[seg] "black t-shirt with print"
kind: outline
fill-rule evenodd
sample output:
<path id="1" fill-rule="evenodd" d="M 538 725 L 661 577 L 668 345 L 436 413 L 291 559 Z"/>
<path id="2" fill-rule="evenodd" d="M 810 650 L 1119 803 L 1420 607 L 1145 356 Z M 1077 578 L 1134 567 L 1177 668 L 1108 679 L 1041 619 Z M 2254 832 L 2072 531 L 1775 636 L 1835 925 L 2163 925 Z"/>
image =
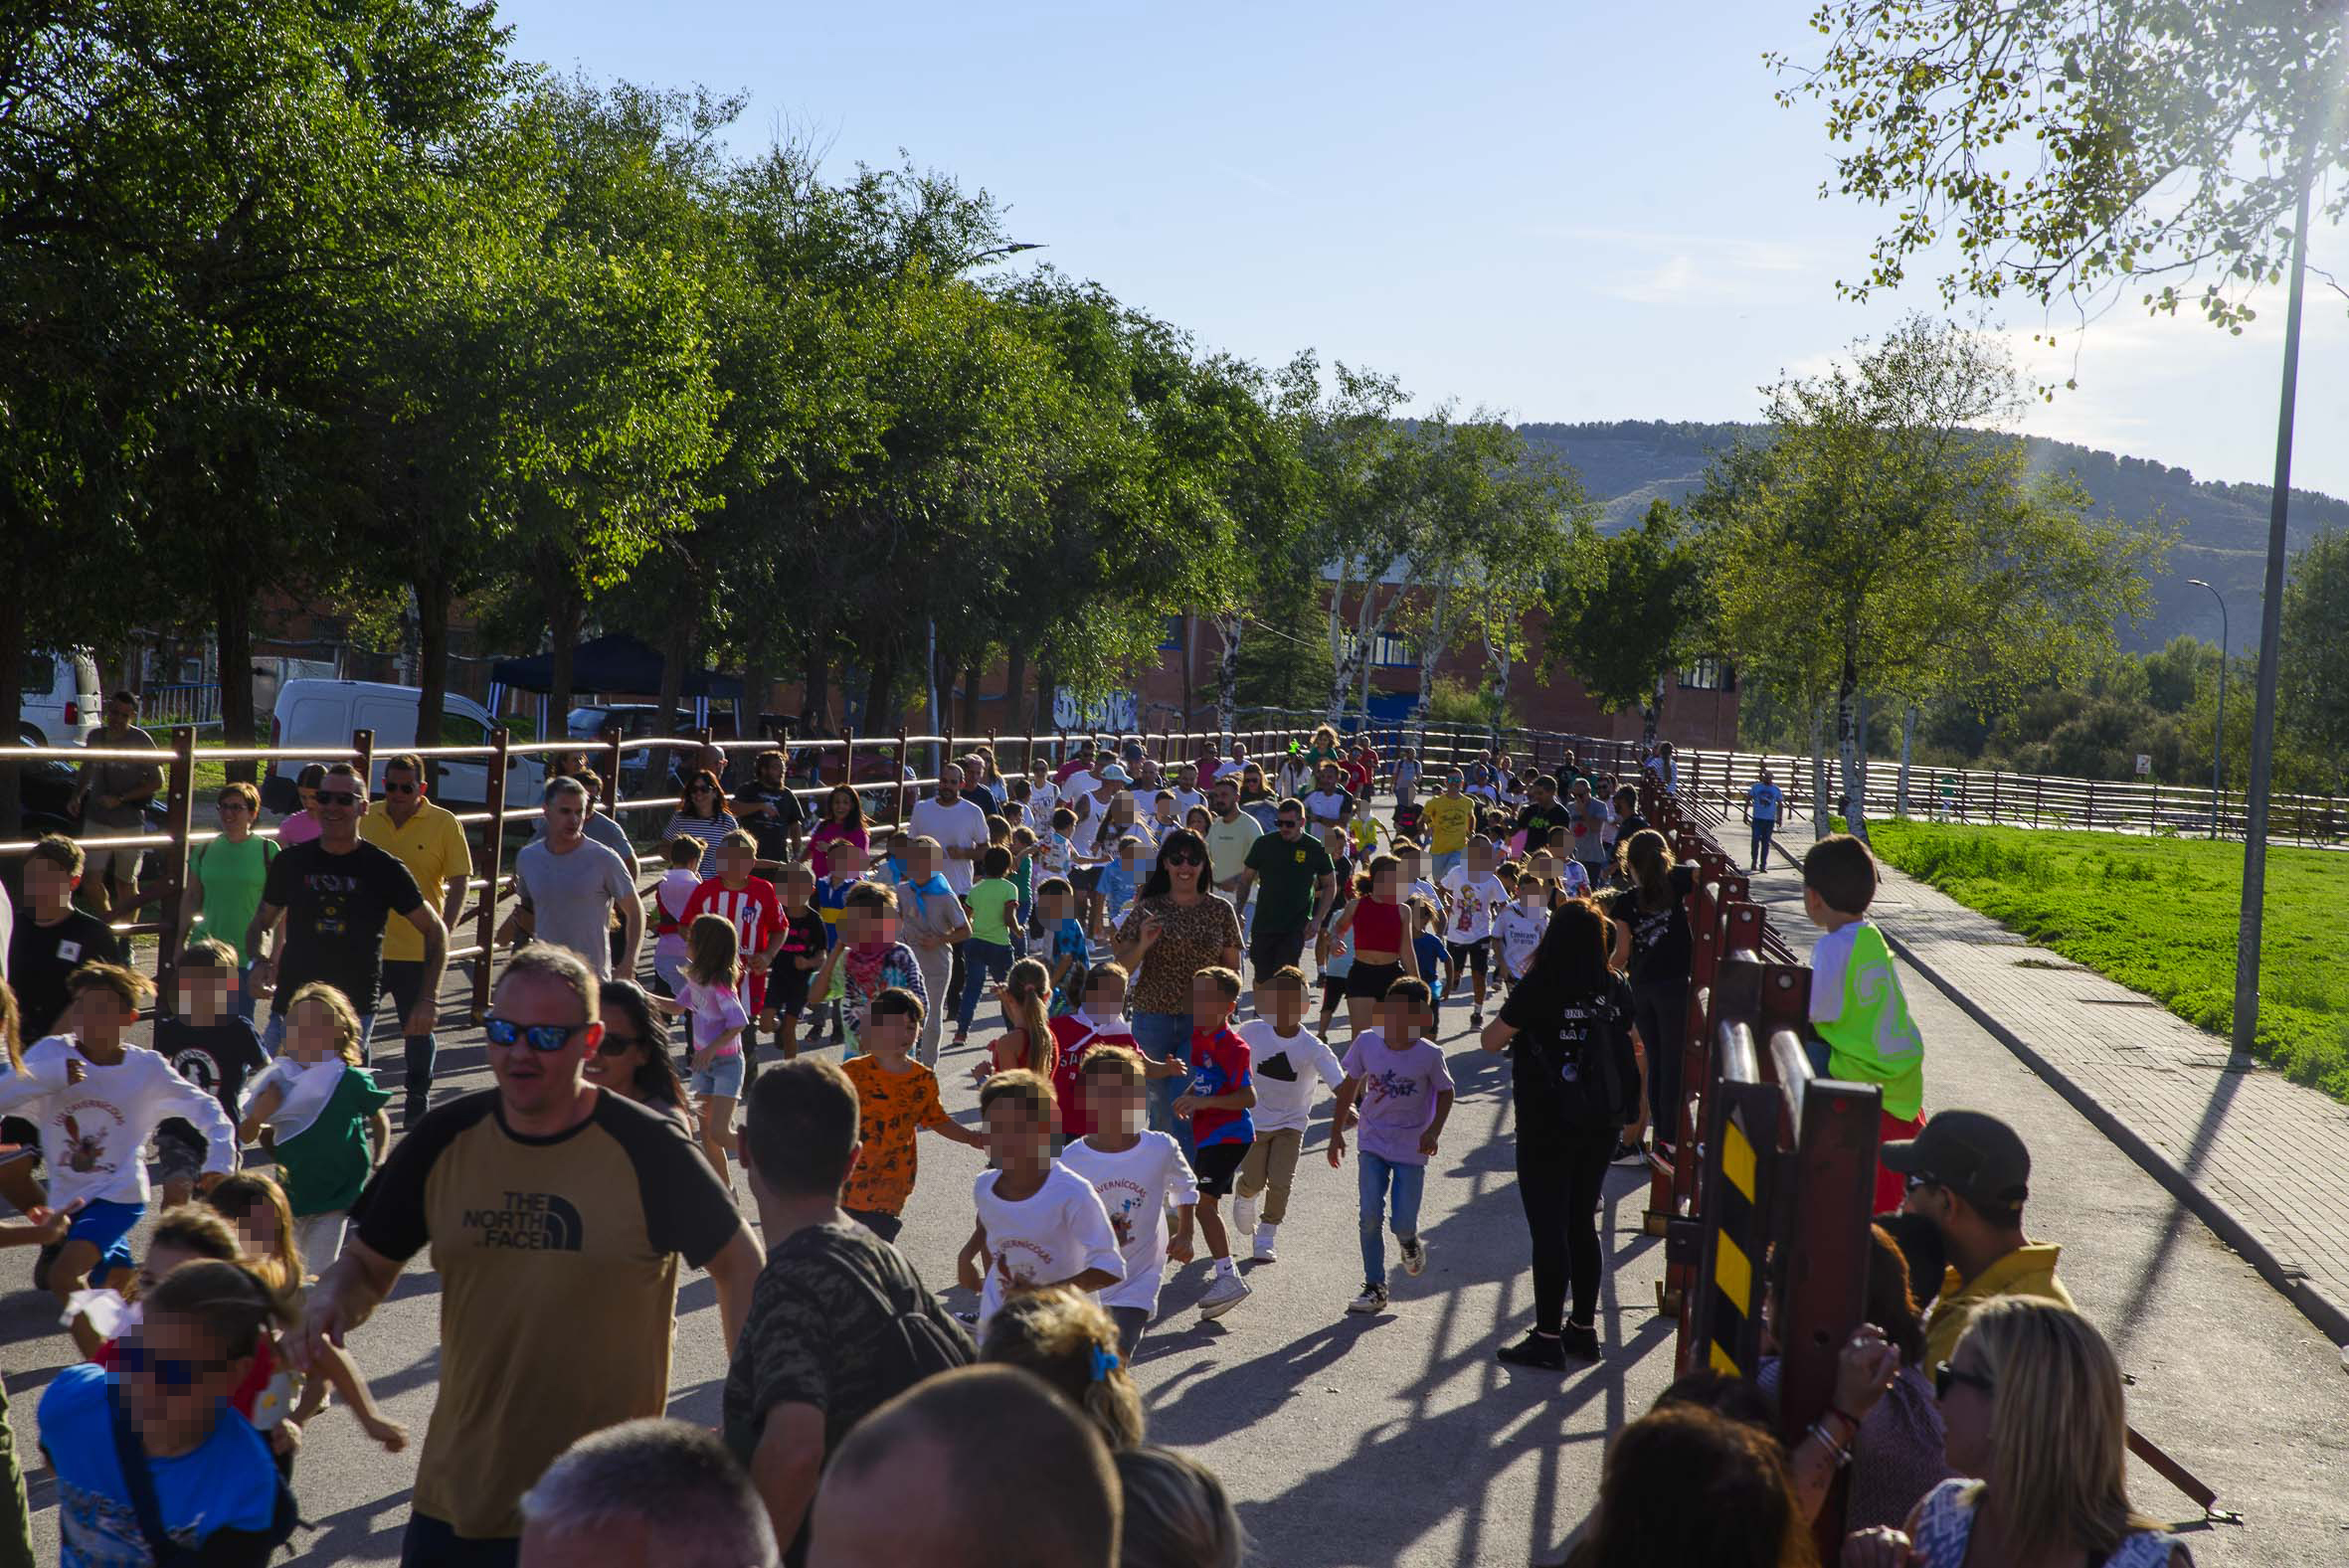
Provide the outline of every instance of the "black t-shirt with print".
<path id="1" fill-rule="evenodd" d="M 1520 1031 L 1510 1043 L 1519 1138 L 1611 1135 L 1636 1115 L 1638 1068 L 1631 1042 L 1634 1011 L 1630 983 L 1612 975 L 1604 988 L 1572 990 L 1546 979 L 1539 963 L 1510 991 L 1499 1017 Z"/>
<path id="2" fill-rule="evenodd" d="M 101 920 L 77 907 L 60 923 L 45 926 L 35 923 L 28 914 L 20 914 L 9 944 L 7 977 L 19 1003 L 21 1040 L 28 1045 L 65 1027 L 64 1016 L 70 997 L 67 980 L 75 969 L 90 961 L 126 962 L 126 944 Z"/>
<path id="3" fill-rule="evenodd" d="M 771 788 L 754 782 L 736 790 L 733 797 L 737 804 L 736 817 L 757 841 L 759 858 L 781 862 L 789 859 L 791 834 L 803 824 L 805 814 L 801 801 L 787 788 Z M 745 815 L 739 807 L 745 804 L 771 804 L 774 814 Z"/>
<path id="4" fill-rule="evenodd" d="M 1570 821 L 1568 807 L 1562 802 L 1554 801 L 1546 805 L 1529 804 L 1520 811 L 1512 830 L 1525 832 L 1525 846 L 1528 853 L 1546 847 L 1551 831 L 1568 826 Z"/>
<path id="5" fill-rule="evenodd" d="M 397 857 L 365 839 L 344 854 L 331 854 L 316 839 L 282 851 L 269 867 L 263 902 L 286 911 L 286 933 L 277 958 L 271 1015 L 281 1015 L 291 994 L 302 984 L 320 980 L 340 988 L 364 1019 L 373 1013 L 379 996 L 383 930 L 388 915 L 411 916 L 424 903 L 415 878 Z"/>
<path id="6" fill-rule="evenodd" d="M 1665 910 L 1642 909 L 1636 886 L 1617 891 L 1608 903 L 1608 915 L 1630 927 L 1632 947 L 1630 977 L 1636 985 L 1687 984 L 1693 946 L 1693 940 L 1684 900 L 1696 884 L 1696 867 L 1681 864 L 1669 872 L 1672 896 Z"/>
<path id="7" fill-rule="evenodd" d="M 233 1122 L 238 1118 L 240 1102 L 248 1075 L 268 1065 L 256 1028 L 249 1020 L 232 1015 L 210 1025 L 199 1025 L 181 1017 L 165 1017 L 157 1021 L 153 1046 L 185 1080 L 212 1093 L 219 1099 Z"/>

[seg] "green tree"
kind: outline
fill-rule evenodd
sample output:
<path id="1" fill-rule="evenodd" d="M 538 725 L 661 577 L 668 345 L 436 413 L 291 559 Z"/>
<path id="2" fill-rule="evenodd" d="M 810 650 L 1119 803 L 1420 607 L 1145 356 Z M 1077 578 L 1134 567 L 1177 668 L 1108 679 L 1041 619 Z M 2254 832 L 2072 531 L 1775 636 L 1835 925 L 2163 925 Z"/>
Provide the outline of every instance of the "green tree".
<path id="1" fill-rule="evenodd" d="M 1546 608 L 1545 670 L 1569 669 L 1602 707 L 1613 712 L 1637 705 L 1646 714 L 1646 734 L 1654 737 L 1665 679 L 1701 650 L 1707 609 L 1702 577 L 1703 559 L 1679 510 L 1658 497 L 1637 526 L 1607 537 L 1585 528 L 1563 570 L 1555 574 Z"/>
<path id="2" fill-rule="evenodd" d="M 2338 791 L 2349 773 L 2349 534 L 2329 529 L 2312 540 L 2294 560 L 2282 604 L 2279 709 L 2285 728 L 2325 771 L 2327 791 Z"/>

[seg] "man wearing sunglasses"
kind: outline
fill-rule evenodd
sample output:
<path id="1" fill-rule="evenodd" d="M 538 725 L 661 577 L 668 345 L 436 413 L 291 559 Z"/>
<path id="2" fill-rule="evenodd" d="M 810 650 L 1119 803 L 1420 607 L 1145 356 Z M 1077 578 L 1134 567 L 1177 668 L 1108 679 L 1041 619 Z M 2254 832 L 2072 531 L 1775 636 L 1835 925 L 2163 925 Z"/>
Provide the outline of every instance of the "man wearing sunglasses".
<path id="1" fill-rule="evenodd" d="M 1251 889 L 1260 881 L 1263 889 L 1249 937 L 1249 960 L 1257 978 L 1300 962 L 1307 939 L 1320 915 L 1330 909 L 1336 900 L 1336 864 L 1325 844 L 1305 830 L 1306 806 L 1294 796 L 1278 802 L 1274 832 L 1260 836 L 1249 845 L 1232 897 L 1237 907 L 1245 908 Z"/>
<path id="2" fill-rule="evenodd" d="M 360 838 L 394 855 L 410 872 L 423 896 L 437 903 L 444 926 L 453 930 L 463 909 L 472 862 L 464 831 L 454 814 L 427 798 L 428 784 L 423 761 L 413 754 L 402 754 L 385 763 L 381 807 L 368 810 L 357 823 Z M 382 980 L 402 1024 L 415 1011 L 424 975 L 425 941 L 417 927 L 395 915 L 384 922 Z M 406 1033 L 403 1127 L 420 1118 L 427 1109 L 436 1056 L 435 1035 Z"/>
<path id="3" fill-rule="evenodd" d="M 358 824 L 366 803 L 363 785 L 351 764 L 336 764 L 327 772 L 313 798 L 320 827 L 318 838 L 282 851 L 270 866 L 261 903 L 246 931 L 246 952 L 255 958 L 250 979 L 259 995 L 273 989 L 271 1017 L 263 1039 L 264 1050 L 274 1055 L 284 1035 L 284 1000 L 306 982 L 322 981 L 340 988 L 359 1014 L 361 1051 L 365 1057 L 380 994 L 386 918 L 396 916 L 410 924 L 423 939 L 415 998 L 403 1021 L 403 1033 L 410 1038 L 432 1035 L 437 1019 L 437 1000 L 446 959 L 447 930 L 439 911 L 425 901 L 411 872 L 392 853 L 360 837 Z M 280 945 L 273 954 L 266 947 L 281 913 L 286 919 Z"/>
<path id="4" fill-rule="evenodd" d="M 341 1344 L 391 1293 L 407 1261 L 428 1248 L 442 1281 L 440 1392 L 423 1449 L 402 1560 L 406 1564 L 514 1565 L 523 1526 L 521 1497 L 560 1453 L 590 1432 L 664 1412 L 680 1260 L 711 1275 L 727 1345 L 736 1342 L 764 1257 L 720 1179 L 672 1120 L 585 1081 L 583 1062 L 602 1042 L 600 982 L 579 955 L 543 942 L 519 952 L 500 975 L 483 1028 L 496 1087 L 443 1104 L 410 1130 L 352 1207 L 353 1236 L 309 1296 L 294 1358 L 314 1366 L 325 1342 Z"/>
<path id="5" fill-rule="evenodd" d="M 2002 1295 L 2038 1298 L 2073 1307 L 2068 1291 L 2055 1276 L 2060 1247 L 2030 1242 L 2022 1228 L 2022 1210 L 2029 1193 L 2030 1157 L 2022 1139 L 2003 1123 L 1981 1112 L 1954 1110 L 1934 1114 L 1914 1139 L 1886 1142 L 1880 1150 L 1883 1165 L 1907 1177 L 1904 1211 L 1929 1217 L 1940 1236 L 1948 1264 L 1959 1284 L 1935 1297 L 1934 1282 L 1917 1282 L 1916 1297 L 1926 1307 L 1924 1364 L 1930 1367 L 1951 1358 L 1975 1308 Z"/>

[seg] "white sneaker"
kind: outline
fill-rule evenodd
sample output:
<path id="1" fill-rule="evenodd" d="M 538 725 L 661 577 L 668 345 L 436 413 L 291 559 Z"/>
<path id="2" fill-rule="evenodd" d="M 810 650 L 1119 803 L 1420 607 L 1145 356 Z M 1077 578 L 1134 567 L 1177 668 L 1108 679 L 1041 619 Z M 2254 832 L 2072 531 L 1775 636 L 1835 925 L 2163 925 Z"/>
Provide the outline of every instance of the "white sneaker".
<path id="1" fill-rule="evenodd" d="M 1243 1234 L 1254 1234 L 1258 1228 L 1258 1204 L 1255 1198 L 1248 1196 L 1235 1196 L 1232 1205 L 1232 1217 L 1237 1230 Z"/>
<path id="2" fill-rule="evenodd" d="M 1266 1223 L 1257 1230 L 1253 1250 L 1253 1260 L 1264 1264 L 1277 1261 L 1276 1243 L 1277 1227 Z"/>
<path id="3" fill-rule="evenodd" d="M 1388 1291 L 1386 1285 L 1365 1283 L 1360 1293 L 1350 1305 L 1347 1309 L 1350 1313 L 1368 1314 L 1383 1311 L 1388 1306 Z"/>
<path id="4" fill-rule="evenodd" d="M 1236 1273 L 1219 1275 L 1199 1301 L 1199 1306 L 1202 1316 L 1208 1318 L 1220 1317 L 1252 1294 L 1252 1290 Z"/>
<path id="5" fill-rule="evenodd" d="M 1408 1276 L 1417 1277 L 1423 1274 L 1427 1263 L 1427 1247 L 1423 1240 L 1416 1237 L 1400 1241 L 1399 1246 L 1401 1265 Z"/>

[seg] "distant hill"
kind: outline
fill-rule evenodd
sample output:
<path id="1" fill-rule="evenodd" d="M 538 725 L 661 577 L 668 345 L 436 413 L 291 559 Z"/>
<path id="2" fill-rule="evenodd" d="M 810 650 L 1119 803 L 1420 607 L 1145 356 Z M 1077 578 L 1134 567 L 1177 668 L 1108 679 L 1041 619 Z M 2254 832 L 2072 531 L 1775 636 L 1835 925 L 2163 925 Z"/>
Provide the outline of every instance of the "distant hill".
<path id="1" fill-rule="evenodd" d="M 2207 594 L 2187 584 L 2197 577 L 2215 584 L 2228 600 L 2234 650 L 2256 649 L 2270 493 L 2267 486 L 2197 481 L 2189 470 L 2055 440 L 2031 438 L 2029 443 L 2035 467 L 2071 472 L 2095 501 L 2095 510 L 2134 523 L 2175 525 L 2179 531 L 2165 570 L 2154 582 L 2154 606 L 2145 622 L 2122 635 L 2125 648 L 2155 649 L 2180 632 L 2217 640 L 2217 612 Z M 1530 441 L 1553 453 L 1577 471 L 1587 492 L 1602 503 L 1601 530 L 1612 532 L 1636 521 L 1656 497 L 1677 501 L 1701 487 L 1711 456 L 1740 438 L 1761 436 L 1759 425 L 1632 422 L 1592 424 L 1527 424 L 1520 428 Z M 2327 527 L 2349 529 L 2349 501 L 2295 488 L 2288 531 L 2294 552 Z"/>

